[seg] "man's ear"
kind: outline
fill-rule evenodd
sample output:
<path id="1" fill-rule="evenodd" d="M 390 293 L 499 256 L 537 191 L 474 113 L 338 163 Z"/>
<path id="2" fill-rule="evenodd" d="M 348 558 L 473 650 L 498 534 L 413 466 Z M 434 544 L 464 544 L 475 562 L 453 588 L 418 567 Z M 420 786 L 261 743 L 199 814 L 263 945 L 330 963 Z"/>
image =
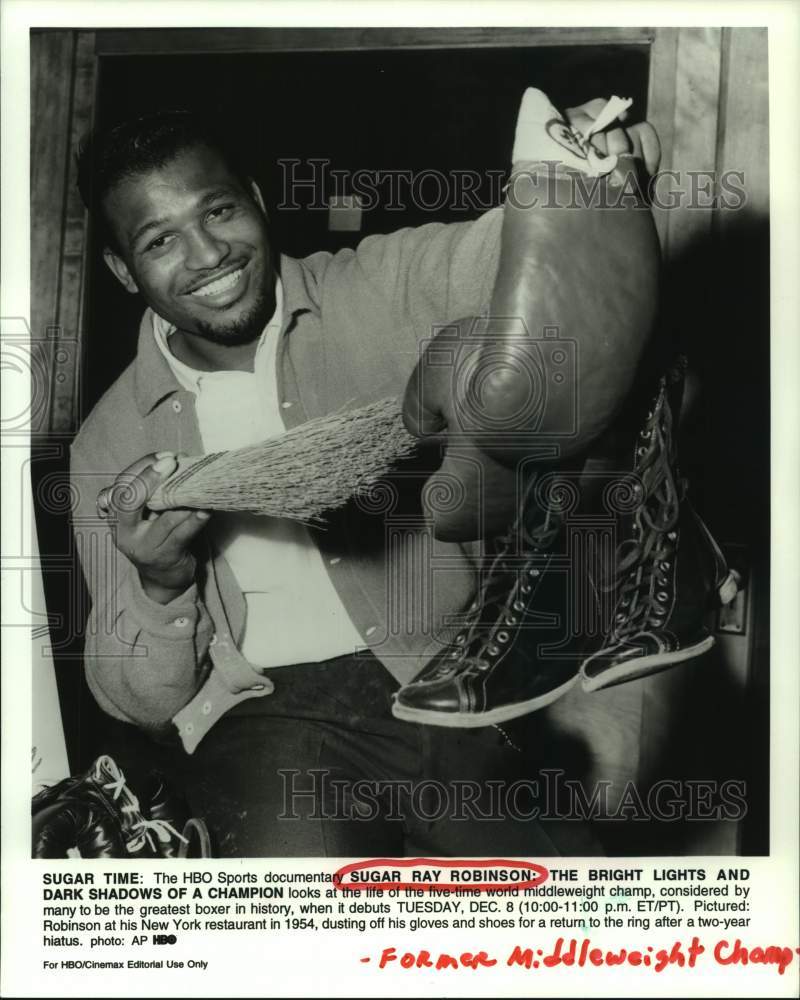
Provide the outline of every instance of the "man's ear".
<path id="1" fill-rule="evenodd" d="M 269 219 L 264 200 L 258 184 L 251 179 L 250 182 L 250 191 L 252 196 L 267 219 Z"/>
<path id="2" fill-rule="evenodd" d="M 106 247 L 103 252 L 104 261 L 114 275 L 129 293 L 138 293 L 138 287 L 123 259 L 108 247 Z"/>

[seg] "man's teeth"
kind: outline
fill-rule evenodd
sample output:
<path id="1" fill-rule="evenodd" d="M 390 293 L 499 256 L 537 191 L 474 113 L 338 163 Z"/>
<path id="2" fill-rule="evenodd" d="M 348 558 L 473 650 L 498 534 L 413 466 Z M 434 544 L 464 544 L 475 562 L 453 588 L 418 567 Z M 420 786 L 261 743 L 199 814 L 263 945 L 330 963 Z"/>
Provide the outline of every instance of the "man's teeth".
<path id="1" fill-rule="evenodd" d="M 190 294 L 200 297 L 207 297 L 227 290 L 234 286 L 239 280 L 244 268 L 240 268 L 218 279 L 195 290 Z"/>

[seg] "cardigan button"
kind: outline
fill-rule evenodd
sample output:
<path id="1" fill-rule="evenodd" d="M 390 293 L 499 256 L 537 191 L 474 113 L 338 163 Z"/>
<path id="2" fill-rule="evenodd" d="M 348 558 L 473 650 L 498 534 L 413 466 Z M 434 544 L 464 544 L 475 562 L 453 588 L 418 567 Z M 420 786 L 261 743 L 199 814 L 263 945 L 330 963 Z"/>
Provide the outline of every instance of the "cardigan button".
<path id="1" fill-rule="evenodd" d="M 174 398 L 171 405 L 173 410 L 176 414 L 180 414 L 182 411 L 182 405 L 180 401 Z"/>

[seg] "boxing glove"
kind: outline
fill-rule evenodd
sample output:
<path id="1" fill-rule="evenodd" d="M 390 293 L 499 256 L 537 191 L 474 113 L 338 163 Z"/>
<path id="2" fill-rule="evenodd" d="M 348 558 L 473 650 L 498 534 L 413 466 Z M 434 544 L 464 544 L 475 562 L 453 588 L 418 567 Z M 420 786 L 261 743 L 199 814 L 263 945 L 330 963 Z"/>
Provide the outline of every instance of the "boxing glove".
<path id="1" fill-rule="evenodd" d="M 163 775 L 155 771 L 148 774 L 143 787 L 143 812 L 149 815 L 150 820 L 156 822 L 161 830 L 171 835 L 152 838 L 155 851 L 160 857 L 174 857 L 183 856 L 180 852 L 185 843 L 185 827 L 191 815 L 188 805 L 183 796 L 170 787 Z M 178 831 L 183 834 L 183 839 L 177 836 Z"/>
<path id="2" fill-rule="evenodd" d="M 403 402 L 403 417 L 406 429 L 429 448 L 422 450 L 429 458 L 429 475 L 422 492 L 422 505 L 437 538 L 446 541 L 474 540 L 498 535 L 507 528 L 518 505 L 520 471 L 511 460 L 504 462 L 481 447 L 481 439 L 467 409 L 458 405 L 464 394 L 457 388 L 469 375 L 483 345 L 480 326 L 474 319 L 464 319 L 445 328 L 428 344 L 407 385 Z"/>
<path id="3" fill-rule="evenodd" d="M 98 798 L 88 797 L 82 798 L 65 798 L 57 799 L 35 813 L 32 824 L 32 857 L 37 858 L 65 858 L 76 855 L 87 858 L 119 858 L 127 856 L 120 821 Z"/>
<path id="4" fill-rule="evenodd" d="M 111 757 L 105 755 L 98 758 L 84 774 L 67 778 L 38 792 L 32 800 L 33 826 L 33 852 L 35 857 L 66 857 L 68 849 L 87 857 L 126 857 L 149 858 L 187 856 L 181 853 L 189 841 L 182 833 L 190 814 L 185 801 L 168 786 L 160 774 L 151 771 L 146 777 L 144 807 L 126 782 L 125 776 Z"/>
<path id="5" fill-rule="evenodd" d="M 613 98 L 582 135 L 562 118 L 542 92 L 529 89 L 522 100 L 514 149 L 514 167 L 504 210 L 498 272 L 488 316 L 458 322 L 442 331 L 428 347 L 409 381 L 404 402 L 404 420 L 411 434 L 446 448 L 442 464 L 429 480 L 422 500 L 438 538 L 463 541 L 500 533 L 515 519 L 538 474 L 571 458 L 576 464 L 589 445 L 609 426 L 629 392 L 653 332 L 658 296 L 659 248 L 653 221 L 640 189 L 634 156 L 598 153 L 591 139 L 630 104 Z M 649 126 L 638 126 L 638 152 L 652 153 L 656 138 Z"/>
<path id="6" fill-rule="evenodd" d="M 461 402 L 483 429 L 482 448 L 504 462 L 511 456 L 534 454 L 546 440 L 557 446 L 561 459 L 587 448 L 609 424 L 626 399 L 653 331 L 658 301 L 659 247 L 653 219 L 640 187 L 635 156 L 599 155 L 587 137 L 568 125 L 540 91 L 527 90 L 518 121 L 514 168 L 504 208 L 499 266 L 489 312 L 485 342 L 476 359 Z M 628 105 L 615 97 L 591 128 L 597 130 Z"/>

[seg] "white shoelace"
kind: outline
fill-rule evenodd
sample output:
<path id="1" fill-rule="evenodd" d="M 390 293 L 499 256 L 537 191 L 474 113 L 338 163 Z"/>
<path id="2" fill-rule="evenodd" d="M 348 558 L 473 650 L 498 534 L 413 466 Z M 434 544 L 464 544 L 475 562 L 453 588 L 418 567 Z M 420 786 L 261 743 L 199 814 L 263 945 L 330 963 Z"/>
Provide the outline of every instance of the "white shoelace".
<path id="1" fill-rule="evenodd" d="M 175 837 L 187 845 L 189 841 L 167 821 L 159 819 L 146 819 L 142 813 L 138 799 L 127 785 L 124 774 L 113 759 L 108 754 L 98 758 L 95 765 L 95 780 L 107 791 L 111 792 L 113 801 L 122 798 L 125 808 L 139 816 L 132 824 L 132 830 L 138 831 L 134 837 L 126 841 L 126 847 L 129 853 L 137 853 L 146 841 L 152 850 L 156 850 L 150 832 L 155 834 L 161 843 L 168 843 L 171 837 Z M 102 780 L 110 776 L 108 781 Z"/>

